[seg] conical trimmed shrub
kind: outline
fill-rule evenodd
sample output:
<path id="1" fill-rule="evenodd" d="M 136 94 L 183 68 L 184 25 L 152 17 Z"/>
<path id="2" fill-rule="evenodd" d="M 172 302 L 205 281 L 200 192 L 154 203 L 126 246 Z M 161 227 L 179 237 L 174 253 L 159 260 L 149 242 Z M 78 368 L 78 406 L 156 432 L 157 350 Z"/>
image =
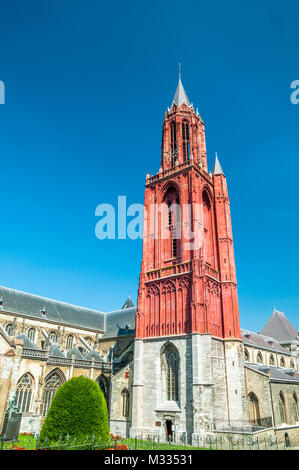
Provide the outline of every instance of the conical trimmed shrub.
<path id="1" fill-rule="evenodd" d="M 82 376 L 73 378 L 61 385 L 55 394 L 43 425 L 40 435 L 39 443 L 43 443 L 47 439 L 48 443 L 57 442 L 61 437 L 65 439 L 68 434 L 72 438 L 76 438 L 77 442 L 84 440 L 88 435 L 91 440 L 94 433 L 96 441 L 107 442 L 109 438 L 109 429 L 107 405 L 103 394 L 98 384 L 94 380 Z"/>

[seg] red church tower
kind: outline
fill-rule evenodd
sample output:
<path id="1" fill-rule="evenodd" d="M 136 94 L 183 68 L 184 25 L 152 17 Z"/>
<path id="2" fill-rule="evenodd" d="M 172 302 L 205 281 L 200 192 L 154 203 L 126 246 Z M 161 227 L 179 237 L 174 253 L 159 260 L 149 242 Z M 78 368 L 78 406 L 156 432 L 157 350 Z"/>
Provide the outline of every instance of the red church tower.
<path id="1" fill-rule="evenodd" d="M 159 173 L 151 177 L 147 176 L 145 194 L 145 210 L 146 214 L 143 253 L 138 296 L 138 306 L 136 322 L 136 334 L 138 338 L 175 335 L 185 333 L 209 333 L 214 336 L 224 338 L 240 338 L 240 331 L 236 277 L 229 201 L 226 180 L 217 157 L 215 164 L 213 175 L 208 173 L 204 123 L 189 101 L 180 79 L 170 111 L 166 111 L 163 126 L 161 167 Z M 190 236 L 185 237 L 188 224 L 192 232 L 197 232 L 198 246 L 190 247 Z M 154 205 L 158 205 L 159 210 L 153 211 Z M 166 236 L 160 237 L 163 230 Z"/>
<path id="2" fill-rule="evenodd" d="M 190 103 L 180 78 L 171 108 L 166 111 L 163 125 L 161 167 L 156 175 L 146 177 L 143 252 L 139 283 L 134 358 L 132 436 L 145 432 L 169 436 L 175 428 L 177 435 L 187 434 L 190 441 L 214 429 L 217 422 L 224 424 L 246 420 L 246 405 L 243 354 L 243 344 L 241 340 L 229 197 L 225 177 L 217 157 L 213 173 L 208 172 L 204 124 L 199 114 Z"/>

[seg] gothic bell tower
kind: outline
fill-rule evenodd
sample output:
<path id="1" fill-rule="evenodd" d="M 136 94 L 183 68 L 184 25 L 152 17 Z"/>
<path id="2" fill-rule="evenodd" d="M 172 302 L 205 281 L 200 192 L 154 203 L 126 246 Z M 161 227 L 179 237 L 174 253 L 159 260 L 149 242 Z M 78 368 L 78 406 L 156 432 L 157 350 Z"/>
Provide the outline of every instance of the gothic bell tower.
<path id="1" fill-rule="evenodd" d="M 192 435 L 211 431 L 215 421 L 243 420 L 245 411 L 244 394 L 243 348 L 241 340 L 234 255 L 229 200 L 225 175 L 216 156 L 213 174 L 208 172 L 204 122 L 189 100 L 180 77 L 172 104 L 165 113 L 162 135 L 161 164 L 159 172 L 153 176 L 146 174 L 143 254 L 139 282 L 136 329 L 133 411 L 133 431 L 145 428 L 152 430 L 159 421 L 163 429 L 166 416 L 177 427 Z M 167 354 L 163 352 L 167 347 L 175 349 L 177 357 L 163 380 L 163 360 L 168 368 Z M 163 387 L 169 390 L 175 388 L 175 393 L 164 393 Z M 147 392 L 153 397 L 150 405 Z M 151 367 L 151 379 L 146 370 Z"/>

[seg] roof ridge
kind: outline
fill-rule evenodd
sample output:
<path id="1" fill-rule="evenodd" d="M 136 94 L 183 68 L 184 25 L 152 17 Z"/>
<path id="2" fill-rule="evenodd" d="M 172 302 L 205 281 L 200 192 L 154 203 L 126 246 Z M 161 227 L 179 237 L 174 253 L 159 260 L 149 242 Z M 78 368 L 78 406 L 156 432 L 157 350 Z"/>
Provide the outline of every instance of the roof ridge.
<path id="1" fill-rule="evenodd" d="M 122 312 L 123 314 L 124 310 L 126 313 L 128 310 L 137 309 L 137 306 L 133 306 L 133 307 L 126 308 L 122 308 L 115 310 L 107 312 L 102 312 L 106 315 L 115 313 L 119 313 Z"/>
<path id="2" fill-rule="evenodd" d="M 0 286 L 0 289 L 4 289 L 12 292 L 13 293 L 17 293 L 21 294 L 38 299 L 43 300 L 49 301 L 54 303 L 58 303 L 72 307 L 75 307 L 80 309 L 85 310 L 91 311 L 103 314 L 105 314 L 105 312 L 98 310 L 86 307 L 84 307 L 74 304 L 72 304 L 68 302 L 57 300 L 35 294 L 34 294 L 16 289 L 11 288 L 3 286 Z"/>

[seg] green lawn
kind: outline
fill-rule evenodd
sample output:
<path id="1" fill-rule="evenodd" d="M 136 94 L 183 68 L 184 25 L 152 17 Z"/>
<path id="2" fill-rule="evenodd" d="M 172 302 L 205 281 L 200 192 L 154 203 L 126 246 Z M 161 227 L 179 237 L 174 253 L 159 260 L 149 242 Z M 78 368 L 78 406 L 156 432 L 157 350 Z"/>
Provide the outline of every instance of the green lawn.
<path id="1" fill-rule="evenodd" d="M 137 450 L 190 450 L 206 450 L 199 447 L 190 446 L 182 444 L 178 444 L 161 442 L 156 442 L 145 440 L 137 440 Z M 18 439 L 19 440 L 13 443 L 11 442 L 4 444 L 3 449 L 6 450 L 10 448 L 29 450 L 33 450 L 36 449 L 36 438 L 32 435 L 26 435 L 20 434 Z M 117 444 L 126 445 L 130 449 L 134 450 L 136 447 L 136 443 L 135 439 L 128 438 L 119 440 Z M 114 449 L 115 442 L 111 440 L 111 444 L 107 445 L 107 447 L 113 447 Z"/>

